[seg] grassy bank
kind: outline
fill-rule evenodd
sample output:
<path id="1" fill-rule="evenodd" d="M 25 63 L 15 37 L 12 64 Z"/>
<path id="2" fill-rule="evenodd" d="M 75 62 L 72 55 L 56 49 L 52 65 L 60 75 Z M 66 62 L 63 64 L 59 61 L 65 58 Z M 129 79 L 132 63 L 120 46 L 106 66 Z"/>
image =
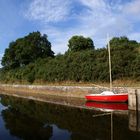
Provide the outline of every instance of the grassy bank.
<path id="1" fill-rule="evenodd" d="M 69 81 L 53 82 L 49 82 L 45 81 L 47 82 L 40 80 L 35 80 L 33 84 L 32 82 L 32 85 L 42 85 L 57 86 L 78 86 L 85 87 L 89 86 L 90 87 L 107 87 L 109 88 L 110 83 L 108 82 L 94 82 L 96 83 L 92 82 L 79 82 Z M 113 86 L 116 87 L 140 87 L 140 81 L 132 80 L 128 79 L 124 79 L 122 80 L 114 80 L 113 82 Z M 17 84 L 26 85 L 30 85 L 30 83 L 26 81 L 10 81 L 4 82 L 0 81 L 0 84 L 12 84 L 10 85 Z"/>

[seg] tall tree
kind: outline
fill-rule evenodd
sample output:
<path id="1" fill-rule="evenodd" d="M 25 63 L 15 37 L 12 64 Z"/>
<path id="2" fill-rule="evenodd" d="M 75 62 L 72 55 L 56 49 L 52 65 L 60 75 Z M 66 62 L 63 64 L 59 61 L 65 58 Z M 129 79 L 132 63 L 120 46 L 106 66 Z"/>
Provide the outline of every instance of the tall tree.
<path id="1" fill-rule="evenodd" d="M 82 36 L 73 36 L 68 42 L 68 47 L 69 47 L 68 51 L 74 51 L 74 52 L 88 49 L 94 49 L 94 44 L 91 38 L 87 37 L 89 38 L 86 38 Z"/>
<path id="2" fill-rule="evenodd" d="M 132 40 L 130 40 L 126 37 L 114 37 L 110 42 L 111 49 L 112 61 L 112 69 L 113 77 L 114 79 L 127 77 L 131 77 L 133 75 L 131 70 L 130 70 L 132 66 L 133 62 L 136 58 L 138 54 L 137 48 L 138 49 L 140 45 L 136 41 Z"/>
<path id="3" fill-rule="evenodd" d="M 48 35 L 41 35 L 41 33 L 37 31 L 38 32 L 33 32 L 23 38 L 20 38 L 15 41 L 10 43 L 8 48 L 5 51 L 4 55 L 2 59 L 2 65 L 8 67 L 13 68 L 18 67 L 22 67 L 20 66 L 26 65 L 32 62 L 33 62 L 39 58 L 53 57 L 54 56 L 54 52 L 51 49 L 51 43 L 48 41 L 47 36 Z"/>

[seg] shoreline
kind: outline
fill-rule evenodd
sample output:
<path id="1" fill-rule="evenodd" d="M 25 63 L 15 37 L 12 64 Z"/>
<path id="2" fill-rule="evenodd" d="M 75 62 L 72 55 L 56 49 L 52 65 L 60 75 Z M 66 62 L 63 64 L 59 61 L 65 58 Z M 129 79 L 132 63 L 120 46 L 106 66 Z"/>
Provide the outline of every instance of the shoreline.
<path id="1" fill-rule="evenodd" d="M 90 91 L 91 93 L 92 88 L 84 88 L 84 89 L 80 87 L 74 87 L 56 86 L 45 86 L 27 85 L 0 85 L 0 94 L 4 95 L 8 95 L 17 97 L 30 99 L 38 101 L 40 101 L 44 102 L 57 104 L 62 105 L 68 105 L 73 107 L 77 107 L 84 108 L 85 102 L 86 102 L 85 95 Z"/>
<path id="2" fill-rule="evenodd" d="M 31 95 L 30 94 L 35 96 L 36 94 L 41 95 L 41 94 L 46 95 L 52 95 L 59 96 L 64 97 L 62 96 L 69 97 L 84 98 L 86 94 L 89 94 L 96 90 L 97 91 L 98 89 L 94 87 L 89 87 L 73 86 L 52 86 L 36 85 L 14 85 L 4 84 L 0 84 L 0 91 L 8 92 L 10 94 L 14 93 L 22 95 L 20 94 L 27 94 Z"/>
<path id="3" fill-rule="evenodd" d="M 85 95 L 90 93 L 91 92 L 96 91 L 96 92 L 100 90 L 98 89 L 97 91 L 97 87 L 81 87 L 77 86 L 73 87 L 59 86 L 44 86 L 28 85 L 25 86 L 21 85 L 0 85 L 0 95 L 12 96 L 15 97 L 27 99 L 37 101 L 49 103 L 53 104 L 60 105 L 77 108 L 82 109 L 94 110 L 98 110 L 99 112 L 99 109 L 94 108 L 92 107 L 90 108 L 86 106 L 86 102 Z M 114 110 L 117 114 L 128 114 L 128 111 Z M 60 88 L 63 89 L 63 88 L 68 89 L 65 91 L 56 90 Z M 102 112 L 106 112 L 106 110 L 100 110 Z M 51 89 L 55 87 L 55 91 Z M 45 88 L 49 88 L 50 87 L 49 91 Z M 77 91 L 74 91 L 75 90 Z"/>
<path id="4" fill-rule="evenodd" d="M 0 90 L 1 92 L 5 92 L 9 94 L 25 95 L 28 96 L 40 96 L 42 95 L 47 96 L 51 96 L 68 97 L 76 98 L 85 99 L 85 95 L 90 94 L 98 94 L 102 92 L 102 91 L 111 90 L 107 87 L 97 86 L 71 86 L 51 85 L 26 85 L 8 84 L 0 84 Z M 118 87 L 114 87 L 113 90 L 115 92 L 127 92 L 128 88 L 129 89 L 131 88 Z"/>

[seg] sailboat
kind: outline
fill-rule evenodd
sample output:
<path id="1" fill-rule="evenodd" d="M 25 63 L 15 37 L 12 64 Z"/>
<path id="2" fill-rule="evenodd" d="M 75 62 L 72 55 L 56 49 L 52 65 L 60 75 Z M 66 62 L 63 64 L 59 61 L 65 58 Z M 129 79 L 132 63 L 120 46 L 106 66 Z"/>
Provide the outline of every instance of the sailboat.
<path id="1" fill-rule="evenodd" d="M 127 102 L 128 100 L 128 93 L 117 93 L 117 94 L 112 91 L 112 81 L 111 66 L 111 62 L 110 47 L 110 43 L 108 38 L 108 46 L 107 44 L 108 48 L 109 62 L 109 67 L 110 83 L 110 90 L 108 91 L 103 91 L 102 93 L 98 94 L 89 94 L 85 96 L 88 101 L 92 101 L 105 102 Z"/>

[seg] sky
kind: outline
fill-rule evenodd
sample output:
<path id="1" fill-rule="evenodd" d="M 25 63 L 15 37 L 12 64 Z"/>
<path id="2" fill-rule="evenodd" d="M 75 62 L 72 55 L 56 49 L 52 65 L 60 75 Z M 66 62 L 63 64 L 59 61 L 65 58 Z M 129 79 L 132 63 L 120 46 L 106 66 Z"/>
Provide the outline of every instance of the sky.
<path id="1" fill-rule="evenodd" d="M 52 45 L 52 49 L 56 54 L 61 53 L 63 54 L 68 49 L 67 45 L 70 38 L 75 35 L 82 35 L 85 37 L 90 37 L 93 41 L 96 48 L 101 48 L 106 46 L 107 40 L 107 34 L 109 34 L 110 38 L 115 37 L 126 36 L 130 39 L 140 42 L 140 0 L 0 0 L 0 60 L 3 55 L 6 48 L 8 48 L 9 43 L 27 35 L 31 32 L 35 31 L 39 31 L 43 34 L 47 34 L 48 38 Z"/>

